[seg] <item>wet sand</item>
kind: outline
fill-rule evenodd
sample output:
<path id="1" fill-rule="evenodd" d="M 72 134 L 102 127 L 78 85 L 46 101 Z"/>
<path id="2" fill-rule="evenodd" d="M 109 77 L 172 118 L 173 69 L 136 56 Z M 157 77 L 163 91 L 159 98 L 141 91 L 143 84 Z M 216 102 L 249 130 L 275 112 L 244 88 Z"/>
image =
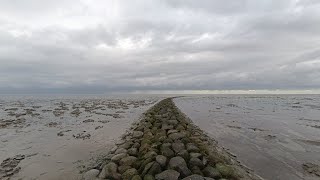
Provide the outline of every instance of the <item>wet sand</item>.
<path id="1" fill-rule="evenodd" d="M 320 123 L 320 97 L 318 96 L 269 95 L 215 95 L 213 96 L 193 96 L 178 98 L 174 100 L 177 106 L 187 115 L 193 120 L 193 122 L 215 139 L 232 154 L 236 156 L 244 164 L 254 170 L 257 174 L 266 179 L 288 179 L 292 180 L 299 179 L 320 179 L 313 170 L 319 168 L 320 162 L 320 131 L 319 127 Z M 308 167 L 309 162 L 312 165 Z"/>
<path id="2" fill-rule="evenodd" d="M 77 97 L 71 98 L 35 98 L 31 97 L 23 98 L 9 98 L 5 97 L 0 99 L 0 162 L 6 161 L 8 163 L 2 163 L 0 177 L 7 173 L 11 179 L 80 179 L 80 173 L 88 168 L 100 157 L 107 153 L 114 143 L 130 126 L 134 122 L 138 120 L 141 114 L 149 108 L 161 98 L 156 97 L 106 98 L 101 97 L 93 98 L 81 98 Z M 4 179 L 9 177 L 1 177 Z"/>

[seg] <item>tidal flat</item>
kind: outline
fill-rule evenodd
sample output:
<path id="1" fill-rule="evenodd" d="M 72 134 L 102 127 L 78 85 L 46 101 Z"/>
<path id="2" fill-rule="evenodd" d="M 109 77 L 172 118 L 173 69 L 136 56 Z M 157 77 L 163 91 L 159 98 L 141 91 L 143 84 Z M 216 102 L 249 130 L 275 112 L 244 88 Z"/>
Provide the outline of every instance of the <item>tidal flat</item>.
<path id="1" fill-rule="evenodd" d="M 96 167 L 101 161 L 109 157 L 115 144 L 121 144 L 121 138 L 128 134 L 133 125 L 139 123 L 145 112 L 162 99 L 176 95 L 132 95 L 128 96 L 52 96 L 48 97 L 38 96 L 0 96 L 0 179 L 81 179 L 84 172 Z M 249 170 L 265 179 L 319 179 L 320 173 L 320 118 L 320 95 L 184 95 L 173 99 L 176 106 L 183 113 L 198 127 L 197 131 L 202 131 L 228 153 L 228 156 L 233 157 Z"/>
<path id="2" fill-rule="evenodd" d="M 274 180 L 291 179 L 289 180 L 307 179 L 314 180 L 320 177 L 320 95 L 204 95 L 202 96 L 188 96 L 180 98 L 176 98 L 174 101 L 178 108 L 188 116 L 198 126 L 206 132 L 233 155 L 243 164 L 247 166 L 260 176 L 266 179 Z"/>
<path id="3" fill-rule="evenodd" d="M 134 96 L 115 96 L 111 97 L 97 96 L 78 96 L 4 96 L 0 97 L 0 162 L 2 162 L 0 168 L 0 179 L 79 179 L 82 171 L 86 169 L 101 156 L 108 152 L 111 147 L 117 140 L 133 122 L 139 119 L 140 115 L 158 101 L 160 97 Z"/>

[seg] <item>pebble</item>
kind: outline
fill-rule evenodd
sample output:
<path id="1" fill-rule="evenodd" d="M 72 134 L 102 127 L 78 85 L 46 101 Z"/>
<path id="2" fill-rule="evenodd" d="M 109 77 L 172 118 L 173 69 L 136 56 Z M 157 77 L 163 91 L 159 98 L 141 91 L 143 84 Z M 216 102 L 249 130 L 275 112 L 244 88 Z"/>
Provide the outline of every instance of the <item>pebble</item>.
<path id="1" fill-rule="evenodd" d="M 211 166 L 207 166 L 207 167 L 203 169 L 203 172 L 205 176 L 218 179 L 221 178 L 221 175 L 219 171 Z"/>
<path id="2" fill-rule="evenodd" d="M 136 175 L 138 175 L 138 171 L 134 168 L 130 168 L 132 169 L 129 169 L 122 174 L 121 179 L 126 180 L 131 180 L 132 177 Z"/>
<path id="3" fill-rule="evenodd" d="M 125 165 L 130 166 L 138 159 L 136 157 L 132 156 L 128 156 L 123 158 L 122 158 L 119 163 L 121 165 Z"/>
<path id="4" fill-rule="evenodd" d="M 200 168 L 200 169 L 204 168 L 204 166 L 201 160 L 198 158 L 192 157 L 194 158 L 190 158 L 189 162 L 189 166 L 192 167 L 196 166 Z"/>
<path id="5" fill-rule="evenodd" d="M 115 152 L 114 154 L 116 155 L 117 154 L 123 153 L 127 153 L 127 150 L 123 148 L 118 148 Z"/>
<path id="6" fill-rule="evenodd" d="M 203 177 L 199 175 L 196 174 L 189 176 L 182 179 L 183 180 L 204 180 L 204 177 Z"/>
<path id="7" fill-rule="evenodd" d="M 134 137 L 132 138 L 138 138 L 142 137 L 144 133 L 141 131 L 134 131 L 132 136 Z"/>
<path id="8" fill-rule="evenodd" d="M 155 178 L 157 180 L 178 180 L 178 179 L 180 175 L 180 173 L 174 170 L 168 169 L 170 170 L 166 170 L 156 175 Z"/>
<path id="9" fill-rule="evenodd" d="M 83 179 L 86 180 L 95 180 L 98 175 L 99 175 L 100 171 L 96 169 L 92 169 L 90 170 L 85 173 L 84 172 Z"/>
<path id="10" fill-rule="evenodd" d="M 128 155 L 125 153 L 121 153 L 119 154 L 118 154 L 112 157 L 111 160 L 111 161 L 115 162 L 119 162 L 122 158 L 126 157 Z"/>
<path id="11" fill-rule="evenodd" d="M 176 152 L 174 153 L 179 153 L 181 151 L 185 149 L 185 145 L 182 143 L 178 143 L 180 142 L 176 143 L 172 143 L 172 149 Z"/>
<path id="12" fill-rule="evenodd" d="M 182 157 L 178 156 L 171 158 L 169 162 L 169 168 L 172 169 L 173 169 L 177 171 L 181 174 L 182 177 L 187 177 L 185 176 L 191 175 L 191 171 L 189 170 L 185 161 Z"/>
<path id="13" fill-rule="evenodd" d="M 162 155 L 158 155 L 157 157 L 156 155 L 156 161 L 162 166 L 160 167 L 164 167 L 165 166 L 167 161 L 167 157 L 166 157 Z"/>

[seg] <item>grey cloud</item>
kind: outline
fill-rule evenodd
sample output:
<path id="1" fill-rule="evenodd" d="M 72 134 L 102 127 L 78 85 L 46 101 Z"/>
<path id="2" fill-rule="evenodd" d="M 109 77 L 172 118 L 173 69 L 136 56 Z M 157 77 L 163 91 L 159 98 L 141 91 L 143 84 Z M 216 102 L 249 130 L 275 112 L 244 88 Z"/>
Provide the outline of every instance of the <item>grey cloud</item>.
<path id="1" fill-rule="evenodd" d="M 320 88 L 319 30 L 320 6 L 316 1 L 293 1 L 288 0 L 276 1 L 243 1 L 231 2 L 215 0 L 211 1 L 178 1 L 100 1 L 96 2 L 86 1 L 75 3 L 71 1 L 58 1 L 47 3 L 43 1 L 22 2 L 16 7 L 13 1 L 2 1 L 0 18 L 0 92 L 54 92 L 59 93 L 68 92 L 83 93 L 124 92 L 150 90 L 246 89 L 299 89 Z M 69 21 L 82 26 L 68 26 Z M 22 14 L 29 18 L 25 23 Z"/>

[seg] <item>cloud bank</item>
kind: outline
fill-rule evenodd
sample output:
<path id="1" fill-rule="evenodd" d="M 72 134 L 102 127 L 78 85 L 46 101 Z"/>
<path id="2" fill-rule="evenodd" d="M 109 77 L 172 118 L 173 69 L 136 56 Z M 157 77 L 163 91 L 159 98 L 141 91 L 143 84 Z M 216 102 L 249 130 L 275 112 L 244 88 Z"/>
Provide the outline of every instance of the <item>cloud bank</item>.
<path id="1" fill-rule="evenodd" d="M 66 0 L 1 0 L 0 5 L 0 93 L 51 92 L 97 93 L 143 91 L 205 90 L 288 89 L 320 89 L 320 1 L 316 0 L 204 0 L 200 1 L 186 0 L 134 0 L 130 1 L 120 0 L 82 0 L 78 1 Z"/>

